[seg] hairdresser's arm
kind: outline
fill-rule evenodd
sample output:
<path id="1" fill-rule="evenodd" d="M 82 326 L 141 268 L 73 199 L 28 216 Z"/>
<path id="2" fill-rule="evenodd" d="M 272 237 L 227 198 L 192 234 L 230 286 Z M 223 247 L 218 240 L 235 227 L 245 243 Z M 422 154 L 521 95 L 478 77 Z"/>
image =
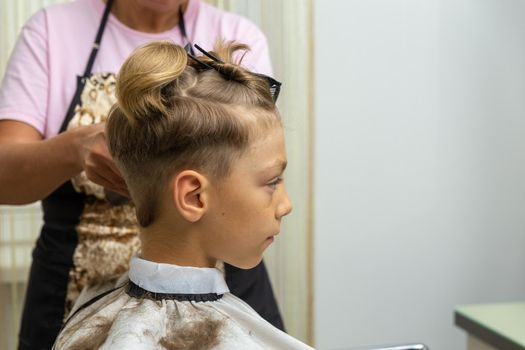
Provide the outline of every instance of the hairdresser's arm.
<path id="1" fill-rule="evenodd" d="M 44 198 L 63 183 L 83 170 L 87 172 L 89 177 L 104 186 L 113 191 L 123 194 L 127 193 L 125 185 L 116 168 L 107 150 L 104 133 L 104 124 L 81 127 L 65 132 L 47 140 L 43 140 L 39 132 L 27 124 L 18 121 L 2 120 L 0 124 L 0 204 L 27 204 Z"/>

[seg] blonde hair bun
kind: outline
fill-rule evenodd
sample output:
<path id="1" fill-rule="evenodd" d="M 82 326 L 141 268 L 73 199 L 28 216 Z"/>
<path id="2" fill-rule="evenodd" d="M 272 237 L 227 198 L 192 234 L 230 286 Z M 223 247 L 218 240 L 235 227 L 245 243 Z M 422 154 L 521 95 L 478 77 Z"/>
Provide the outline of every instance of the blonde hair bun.
<path id="1" fill-rule="evenodd" d="M 187 64 L 187 54 L 183 48 L 167 41 L 157 41 L 145 45 L 137 49 L 134 54 L 134 59 L 127 59 L 121 68 L 117 78 L 116 90 L 118 105 L 132 125 L 138 120 L 152 115 L 165 114 L 169 108 L 166 106 L 171 103 L 163 95 L 163 88 L 177 79 L 184 71 Z"/>

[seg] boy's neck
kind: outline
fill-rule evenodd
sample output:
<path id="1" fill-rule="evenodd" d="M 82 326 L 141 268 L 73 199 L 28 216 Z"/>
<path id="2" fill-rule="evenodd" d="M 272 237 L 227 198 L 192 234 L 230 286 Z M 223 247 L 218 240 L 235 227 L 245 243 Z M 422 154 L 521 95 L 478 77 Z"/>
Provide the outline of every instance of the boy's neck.
<path id="1" fill-rule="evenodd" d="M 199 235 L 198 232 L 192 232 L 192 230 L 173 227 L 167 230 L 152 227 L 141 229 L 142 257 L 146 260 L 154 262 L 172 264 L 180 266 L 207 267 L 215 267 L 217 260 L 205 255 L 198 239 Z"/>

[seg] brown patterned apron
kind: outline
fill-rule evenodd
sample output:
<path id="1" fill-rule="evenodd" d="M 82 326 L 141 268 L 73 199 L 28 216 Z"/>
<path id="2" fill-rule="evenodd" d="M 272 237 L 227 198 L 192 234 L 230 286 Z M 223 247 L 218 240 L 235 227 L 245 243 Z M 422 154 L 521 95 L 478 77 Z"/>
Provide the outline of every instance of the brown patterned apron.
<path id="1" fill-rule="evenodd" d="M 71 180 L 75 191 L 87 194 L 86 203 L 76 228 L 78 243 L 73 255 L 73 266 L 70 271 L 66 300 L 66 316 L 84 287 L 88 287 L 114 281 L 121 275 L 128 270 L 131 257 L 139 251 L 140 245 L 137 222 L 133 205 L 127 200 L 115 204 L 113 200 L 110 202 L 103 187 L 88 180 L 86 174 L 82 172 Z M 74 116 L 68 124 L 68 129 L 80 126 L 95 124 L 106 121 L 109 110 L 116 101 L 115 92 L 115 75 L 111 73 L 104 74 L 92 74 L 86 81 L 81 95 L 80 104 L 76 106 Z"/>

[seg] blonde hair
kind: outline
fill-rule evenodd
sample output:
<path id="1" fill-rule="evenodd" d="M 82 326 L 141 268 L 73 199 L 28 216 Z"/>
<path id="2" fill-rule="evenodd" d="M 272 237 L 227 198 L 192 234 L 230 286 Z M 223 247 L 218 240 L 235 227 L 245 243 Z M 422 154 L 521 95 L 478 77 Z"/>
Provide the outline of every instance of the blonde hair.
<path id="1" fill-rule="evenodd" d="M 197 58 L 216 69 L 203 69 L 202 64 L 189 58 L 182 47 L 168 42 L 153 42 L 137 49 L 124 63 L 117 77 L 117 103 L 111 111 L 106 127 L 109 150 L 123 174 L 135 204 L 139 224 L 145 228 L 154 221 L 158 210 L 158 200 L 170 177 L 184 167 L 198 169 L 218 179 L 228 175 L 232 161 L 241 155 L 254 137 L 270 126 L 281 121 L 271 95 L 268 82 L 243 68 L 231 58 L 238 51 L 248 51 L 248 46 L 237 43 L 220 41 L 211 53 L 223 62 L 217 62 L 204 56 Z"/>

